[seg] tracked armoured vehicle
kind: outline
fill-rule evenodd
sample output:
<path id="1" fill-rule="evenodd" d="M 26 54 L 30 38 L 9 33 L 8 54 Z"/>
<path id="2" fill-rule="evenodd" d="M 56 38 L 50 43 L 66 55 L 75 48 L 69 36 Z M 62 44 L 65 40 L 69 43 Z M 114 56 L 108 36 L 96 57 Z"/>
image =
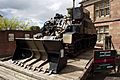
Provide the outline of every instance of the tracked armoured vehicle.
<path id="1" fill-rule="evenodd" d="M 42 29 L 41 28 L 41 33 L 36 34 L 32 39 L 30 39 L 20 38 L 16 39 L 16 47 L 17 45 L 15 52 L 13 56 L 13 63 L 18 65 L 22 67 L 34 70 L 47 72 L 52 73 L 57 73 L 66 66 L 67 62 L 67 60 L 66 56 L 73 57 L 74 57 L 80 54 L 81 51 L 93 48 L 96 43 L 97 37 L 96 30 L 89 16 L 89 12 L 86 10 L 81 6 L 82 7 L 77 7 L 72 9 L 68 9 L 68 10 L 70 13 L 70 17 L 67 17 L 57 13 L 53 20 L 52 17 L 50 21 L 46 21 Z"/>

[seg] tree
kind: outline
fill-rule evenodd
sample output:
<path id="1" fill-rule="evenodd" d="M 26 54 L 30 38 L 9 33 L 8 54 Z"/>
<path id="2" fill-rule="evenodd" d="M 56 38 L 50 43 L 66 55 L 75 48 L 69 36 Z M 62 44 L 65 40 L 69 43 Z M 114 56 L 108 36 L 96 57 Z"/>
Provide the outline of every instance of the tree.
<path id="1" fill-rule="evenodd" d="M 19 21 L 19 20 L 15 18 L 9 19 L 2 17 L 0 17 L 0 30 L 27 30 L 28 28 L 29 22 Z"/>
<path id="2" fill-rule="evenodd" d="M 31 30 L 33 30 L 40 31 L 40 27 L 38 26 L 32 26 L 28 29 Z"/>
<path id="3" fill-rule="evenodd" d="M 73 9 L 71 8 L 69 8 L 67 9 L 68 13 L 68 17 L 71 18 L 73 17 Z"/>

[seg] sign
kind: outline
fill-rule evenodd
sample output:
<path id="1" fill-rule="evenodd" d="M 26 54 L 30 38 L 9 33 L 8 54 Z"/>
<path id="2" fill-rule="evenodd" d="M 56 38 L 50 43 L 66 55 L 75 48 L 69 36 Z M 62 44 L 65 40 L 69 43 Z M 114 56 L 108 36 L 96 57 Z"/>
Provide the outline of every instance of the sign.
<path id="1" fill-rule="evenodd" d="M 94 58 L 97 59 L 101 59 L 107 57 L 115 57 L 116 55 L 116 50 L 101 50 L 99 51 L 94 51 Z"/>
<path id="2" fill-rule="evenodd" d="M 94 51 L 94 63 L 93 61 L 94 65 L 94 71 L 97 72 L 110 69 L 114 69 L 115 68 L 116 56 L 117 53 L 116 50 L 101 50 L 99 51 Z"/>
<path id="3" fill-rule="evenodd" d="M 8 36 L 8 41 L 14 41 L 14 34 L 13 33 L 9 33 Z"/>

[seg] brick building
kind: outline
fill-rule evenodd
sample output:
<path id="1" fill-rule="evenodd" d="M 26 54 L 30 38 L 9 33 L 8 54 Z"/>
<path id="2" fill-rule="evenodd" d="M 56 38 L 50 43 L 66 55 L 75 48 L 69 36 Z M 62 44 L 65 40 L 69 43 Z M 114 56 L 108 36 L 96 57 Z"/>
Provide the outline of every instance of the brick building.
<path id="1" fill-rule="evenodd" d="M 6 30 L 4 31 L 0 31 L 0 58 L 3 57 L 12 56 L 12 54 L 13 54 L 16 47 L 15 42 L 15 38 L 29 38 L 34 37 L 32 36 L 38 32 L 34 31 L 29 31 L 15 30 Z"/>
<path id="2" fill-rule="evenodd" d="M 120 0 L 84 0 L 81 2 L 79 3 L 82 3 L 85 8 L 86 9 L 90 11 L 90 16 L 96 27 L 98 34 L 98 40 L 97 38 L 98 42 L 104 41 L 103 40 L 104 36 L 107 35 L 111 35 L 112 37 L 112 41 L 115 48 L 118 52 L 119 54 L 120 52 L 120 8 L 119 10 L 120 6 Z"/>

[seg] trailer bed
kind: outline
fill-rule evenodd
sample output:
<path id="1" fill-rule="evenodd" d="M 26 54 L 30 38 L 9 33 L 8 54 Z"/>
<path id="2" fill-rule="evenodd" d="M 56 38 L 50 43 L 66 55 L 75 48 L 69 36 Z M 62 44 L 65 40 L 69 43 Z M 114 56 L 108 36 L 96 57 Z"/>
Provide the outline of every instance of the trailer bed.
<path id="1" fill-rule="evenodd" d="M 45 73 L 36 71 L 32 71 L 32 70 L 25 69 L 22 67 L 18 66 L 14 64 L 13 64 L 11 59 L 6 61 L 0 61 L 0 71 L 4 68 L 4 75 L 6 74 L 7 75 L 7 73 L 5 73 L 6 72 L 8 72 L 9 71 L 9 73 L 11 72 L 11 74 L 12 77 L 16 77 L 14 76 L 15 75 L 18 77 L 22 77 L 21 76 L 16 74 L 19 74 L 27 76 L 26 78 L 27 80 L 29 76 L 29 79 L 33 80 L 37 79 L 35 80 L 81 80 L 85 79 L 86 74 L 87 76 L 88 71 L 91 67 L 90 68 L 91 64 L 91 63 L 86 67 L 88 68 L 85 68 L 87 64 L 88 64 L 90 60 L 93 56 L 93 49 L 91 50 L 86 51 L 79 53 L 81 54 L 77 57 L 72 59 L 68 59 L 67 64 L 67 66 L 58 74 L 53 74 L 49 75 L 49 73 Z M 1 72 L 0 75 L 0 76 L 4 78 L 3 74 Z M 7 78 L 10 80 L 13 80 L 9 78 L 11 77 L 4 77 Z M 13 76 L 12 74 L 15 74 Z M 9 69 L 10 70 L 11 70 L 10 72 Z"/>

